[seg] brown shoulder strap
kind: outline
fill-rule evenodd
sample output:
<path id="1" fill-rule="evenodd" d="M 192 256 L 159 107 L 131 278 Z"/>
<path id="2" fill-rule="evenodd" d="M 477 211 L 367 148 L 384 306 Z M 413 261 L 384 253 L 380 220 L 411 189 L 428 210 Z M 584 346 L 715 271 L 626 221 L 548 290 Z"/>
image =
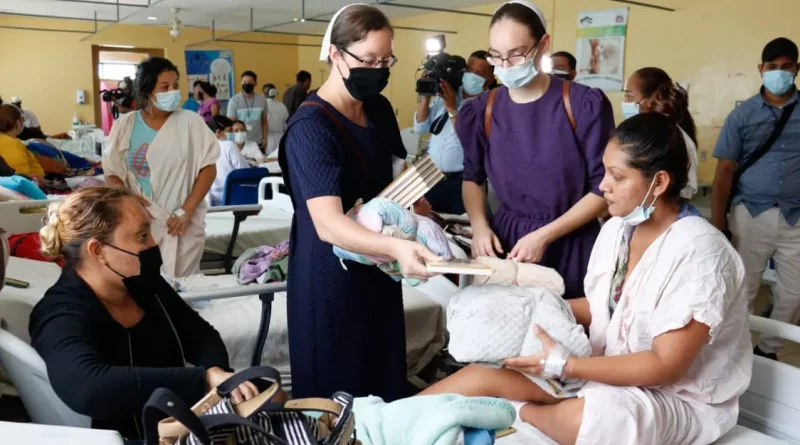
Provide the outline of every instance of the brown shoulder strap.
<path id="1" fill-rule="evenodd" d="M 565 110 L 573 132 L 575 132 L 577 128 L 577 124 L 573 113 L 571 105 L 570 90 L 570 82 L 566 81 L 563 81 L 562 94 L 562 99 Z"/>
<path id="2" fill-rule="evenodd" d="M 496 95 L 499 89 L 495 87 L 495 89 L 490 90 L 487 102 L 485 109 L 484 118 L 484 128 L 485 134 L 488 140 L 491 130 L 491 121 L 493 105 L 496 97 Z"/>
<path id="3" fill-rule="evenodd" d="M 351 148 L 356 155 L 362 167 L 367 178 L 369 178 L 369 169 L 358 147 L 348 131 L 341 122 L 329 109 L 319 102 L 311 101 L 306 101 L 301 104 L 299 108 L 306 106 L 315 106 L 321 109 L 337 127 L 340 132 L 346 139 Z"/>

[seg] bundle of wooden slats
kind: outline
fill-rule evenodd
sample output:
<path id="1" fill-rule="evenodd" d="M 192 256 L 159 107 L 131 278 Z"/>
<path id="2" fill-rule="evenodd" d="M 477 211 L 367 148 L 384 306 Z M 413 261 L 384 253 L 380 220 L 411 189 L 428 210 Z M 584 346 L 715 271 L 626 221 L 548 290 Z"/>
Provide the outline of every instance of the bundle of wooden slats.
<path id="1" fill-rule="evenodd" d="M 391 200 L 399 204 L 405 208 L 409 208 L 422 197 L 430 191 L 432 187 L 444 178 L 444 173 L 439 169 L 428 155 L 425 155 L 409 167 L 385 189 L 381 193 L 379 197 Z"/>

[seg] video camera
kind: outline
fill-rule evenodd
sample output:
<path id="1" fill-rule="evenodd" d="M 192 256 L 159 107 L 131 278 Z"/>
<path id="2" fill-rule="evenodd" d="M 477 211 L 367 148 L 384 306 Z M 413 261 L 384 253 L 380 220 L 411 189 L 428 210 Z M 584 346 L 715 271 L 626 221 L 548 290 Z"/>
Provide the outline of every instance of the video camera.
<path id="1" fill-rule="evenodd" d="M 423 96 L 437 96 L 440 92 L 439 82 L 443 80 L 449 83 L 454 90 L 458 90 L 463 84 L 462 78 L 467 66 L 465 59 L 459 56 L 450 55 L 444 52 L 446 44 L 444 35 L 437 35 L 427 40 L 426 45 L 428 54 L 421 67 L 422 73 L 422 77 L 416 81 L 416 93 Z"/>
<path id="2" fill-rule="evenodd" d="M 102 101 L 111 104 L 112 115 L 114 119 L 118 118 L 121 108 L 123 114 L 126 112 L 131 110 L 134 106 L 133 91 L 132 93 L 133 82 L 130 77 L 126 77 L 118 84 L 118 88 L 100 91 Z"/>

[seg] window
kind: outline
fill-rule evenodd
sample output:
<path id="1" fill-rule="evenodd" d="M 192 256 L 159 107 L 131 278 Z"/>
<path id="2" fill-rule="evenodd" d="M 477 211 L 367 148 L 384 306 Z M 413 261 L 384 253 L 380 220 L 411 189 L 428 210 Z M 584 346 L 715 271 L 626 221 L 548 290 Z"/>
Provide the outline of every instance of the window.
<path id="1" fill-rule="evenodd" d="M 133 64 L 115 63 L 101 63 L 99 66 L 99 78 L 102 80 L 111 80 L 122 81 L 126 76 L 133 78 L 136 76 L 137 65 Z"/>

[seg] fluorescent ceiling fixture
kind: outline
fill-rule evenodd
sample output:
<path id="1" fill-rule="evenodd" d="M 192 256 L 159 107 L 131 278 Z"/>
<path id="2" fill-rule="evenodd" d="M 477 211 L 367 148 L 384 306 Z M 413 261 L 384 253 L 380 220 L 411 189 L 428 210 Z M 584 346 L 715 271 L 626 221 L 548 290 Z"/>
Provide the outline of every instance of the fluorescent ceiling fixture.
<path id="1" fill-rule="evenodd" d="M 147 17 L 147 21 L 148 20 L 154 21 L 159 19 L 158 18 L 153 16 L 149 16 L 151 17 Z"/>
<path id="2" fill-rule="evenodd" d="M 127 45 L 118 45 L 106 44 L 104 45 L 100 45 L 103 47 L 116 48 L 133 49 L 134 47 L 135 46 Z"/>

